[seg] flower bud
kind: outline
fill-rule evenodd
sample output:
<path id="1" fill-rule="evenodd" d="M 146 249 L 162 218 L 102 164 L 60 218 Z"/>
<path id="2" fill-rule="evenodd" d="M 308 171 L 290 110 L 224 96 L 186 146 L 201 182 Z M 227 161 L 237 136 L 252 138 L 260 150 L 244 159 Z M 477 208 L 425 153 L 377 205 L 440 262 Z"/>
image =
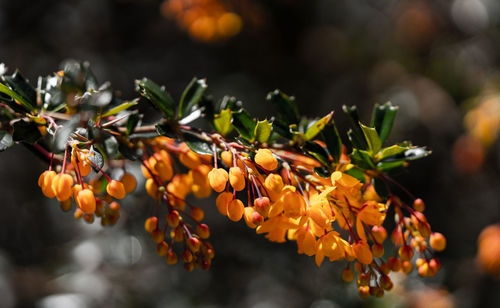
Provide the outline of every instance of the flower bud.
<path id="1" fill-rule="evenodd" d="M 277 168 L 278 164 L 278 163 L 277 159 L 273 156 L 272 152 L 268 149 L 259 149 L 256 154 L 254 159 L 256 163 L 266 170 L 271 171 Z"/>
<path id="2" fill-rule="evenodd" d="M 52 183 L 52 188 L 58 201 L 63 201 L 67 200 L 71 197 L 72 193 L 72 187 L 74 182 L 72 176 L 68 174 L 64 174 L 60 173 L 60 174 L 56 175 L 53 180 Z"/>
<path id="3" fill-rule="evenodd" d="M 431 233 L 429 241 L 432 248 L 437 251 L 441 251 L 445 249 L 446 247 L 446 239 L 442 234 L 438 232 Z"/>
<path id="4" fill-rule="evenodd" d="M 240 191 L 244 189 L 245 187 L 245 179 L 243 171 L 238 167 L 231 167 L 229 170 L 229 180 L 231 185 L 236 191 Z"/>
<path id="5" fill-rule="evenodd" d="M 214 191 L 218 192 L 222 192 L 225 188 L 229 177 L 227 171 L 221 168 L 214 168 L 208 173 L 208 177 L 210 185 Z"/>
<path id="6" fill-rule="evenodd" d="M 227 215 L 232 221 L 238 221 L 242 218 L 244 210 L 244 206 L 242 202 L 238 199 L 234 199 L 228 204 Z"/>
<path id="7" fill-rule="evenodd" d="M 216 200 L 216 205 L 218 210 L 221 214 L 225 216 L 227 215 L 228 207 L 229 203 L 233 200 L 233 194 L 228 192 L 224 192 L 220 194 L 219 195 Z"/>
<path id="8" fill-rule="evenodd" d="M 84 189 L 80 191 L 79 191 L 77 195 L 76 202 L 79 207 L 83 212 L 87 214 L 91 214 L 95 212 L 96 208 L 96 204 L 95 197 L 93 193 L 90 189 Z"/>
<path id="9" fill-rule="evenodd" d="M 109 182 L 106 188 L 107 193 L 111 196 L 117 199 L 123 199 L 126 195 L 125 189 L 124 185 L 120 182 L 116 180 L 111 180 L 111 182 Z"/>
<path id="10" fill-rule="evenodd" d="M 123 183 L 125 190 L 126 193 L 130 193 L 134 191 L 136 187 L 137 183 L 135 178 L 132 174 L 128 173 L 124 173 L 120 181 Z"/>

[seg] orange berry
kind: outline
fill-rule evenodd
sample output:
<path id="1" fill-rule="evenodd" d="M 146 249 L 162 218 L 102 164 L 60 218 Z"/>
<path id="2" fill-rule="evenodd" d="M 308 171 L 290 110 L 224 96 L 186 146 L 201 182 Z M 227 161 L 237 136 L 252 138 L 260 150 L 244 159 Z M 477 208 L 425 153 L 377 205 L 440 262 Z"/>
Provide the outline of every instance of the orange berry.
<path id="1" fill-rule="evenodd" d="M 52 186 L 53 181 L 56 176 L 56 172 L 54 171 L 46 171 L 40 176 L 39 181 L 39 185 L 41 181 L 42 182 L 41 184 L 42 192 L 46 197 L 50 198 L 54 198 L 55 196 L 55 192 Z"/>
<path id="2" fill-rule="evenodd" d="M 368 286 L 359 286 L 358 289 L 358 293 L 360 297 L 365 299 L 369 297 L 370 295 L 370 287 Z"/>
<path id="3" fill-rule="evenodd" d="M 178 226 L 181 219 L 178 211 L 177 210 L 173 210 L 167 214 L 166 215 L 166 220 L 168 224 L 171 228 L 175 228 Z"/>
<path id="4" fill-rule="evenodd" d="M 164 241 L 162 241 L 162 242 L 158 244 L 156 250 L 158 255 L 161 256 L 166 256 L 168 251 L 168 244 Z"/>
<path id="5" fill-rule="evenodd" d="M 167 263 L 171 265 L 176 264 L 178 261 L 178 257 L 174 251 L 170 250 L 167 252 L 166 259 Z"/>
<path id="6" fill-rule="evenodd" d="M 56 175 L 53 180 L 52 183 L 52 188 L 58 201 L 64 201 L 70 198 L 72 194 L 72 187 L 74 182 L 72 176 L 68 174 L 64 174 L 60 173 L 61 174 Z"/>
<path id="7" fill-rule="evenodd" d="M 218 210 L 222 215 L 226 216 L 228 211 L 228 207 L 229 203 L 233 200 L 233 194 L 228 192 L 224 192 L 220 194 L 219 195 L 216 200 L 216 205 Z"/>
<path id="8" fill-rule="evenodd" d="M 188 151 L 179 155 L 179 161 L 185 166 L 190 169 L 194 169 L 200 165 L 201 164 L 201 160 L 200 159 L 194 151 L 188 150 Z"/>
<path id="9" fill-rule="evenodd" d="M 402 261 L 401 264 L 402 271 L 407 274 L 411 272 L 413 270 L 413 266 L 411 262 L 407 260 L 406 261 Z"/>
<path id="10" fill-rule="evenodd" d="M 210 234 L 210 232 L 209 227 L 205 224 L 199 224 L 196 229 L 196 233 L 198 234 L 200 238 L 205 239 L 209 238 Z"/>
<path id="11" fill-rule="evenodd" d="M 376 225 L 372 227 L 371 232 L 374 238 L 377 243 L 382 244 L 385 240 L 387 236 L 387 232 L 386 229 L 382 226 L 376 226 Z"/>
<path id="12" fill-rule="evenodd" d="M 145 185 L 147 193 L 154 199 L 159 200 L 161 195 L 162 194 L 158 191 L 158 187 L 155 182 L 152 178 L 150 178 L 146 180 L 146 184 Z"/>
<path id="13" fill-rule="evenodd" d="M 184 231 L 182 227 L 180 226 L 179 226 L 175 228 L 171 231 L 170 237 L 174 239 L 174 241 L 179 242 L 183 242 L 184 240 Z"/>
<path id="14" fill-rule="evenodd" d="M 345 268 L 342 273 L 342 280 L 346 282 L 352 282 L 354 278 L 354 274 L 352 270 L 348 268 Z"/>
<path id="15" fill-rule="evenodd" d="M 259 197 L 261 198 L 256 198 L 254 201 L 254 207 L 257 212 L 262 215 L 262 216 L 267 217 L 269 212 L 270 206 L 270 201 L 268 197 Z"/>
<path id="16" fill-rule="evenodd" d="M 190 250 L 194 253 L 198 252 L 200 249 L 201 243 L 199 239 L 194 237 L 192 237 L 188 239 L 187 244 Z"/>
<path id="17" fill-rule="evenodd" d="M 422 199 L 418 198 L 416 199 L 415 199 L 413 203 L 413 208 L 416 210 L 414 211 L 423 212 L 425 209 L 425 205 Z"/>
<path id="18" fill-rule="evenodd" d="M 214 168 L 208 173 L 208 177 L 210 185 L 214 191 L 218 192 L 222 192 L 225 188 L 229 177 L 227 171 L 221 168 Z"/>
<path id="19" fill-rule="evenodd" d="M 84 189 L 80 191 L 79 191 L 76 198 L 76 202 L 79 207 L 83 212 L 87 214 L 91 214 L 95 212 L 96 208 L 96 202 L 95 197 L 93 193 L 90 189 Z"/>
<path id="20" fill-rule="evenodd" d="M 227 215 L 232 221 L 238 221 L 242 218 L 244 210 L 244 206 L 242 202 L 238 199 L 234 199 L 228 204 Z"/>
<path id="21" fill-rule="evenodd" d="M 381 244 L 375 243 L 372 246 L 372 252 L 374 257 L 379 258 L 383 256 L 384 252 L 384 248 Z"/>
<path id="22" fill-rule="evenodd" d="M 353 245 L 352 246 L 353 252 L 356 257 L 360 263 L 365 264 L 371 264 L 373 260 L 373 256 L 369 246 L 366 242 L 362 241 L 358 241 Z"/>
<path id="23" fill-rule="evenodd" d="M 164 232 L 162 230 L 158 229 L 157 229 L 153 231 L 151 235 L 154 242 L 158 243 L 157 244 L 161 243 L 164 239 Z"/>
<path id="24" fill-rule="evenodd" d="M 277 160 L 269 149 L 259 149 L 256 154 L 254 159 L 256 163 L 266 170 L 271 171 L 276 169 L 278 165 L 278 161 Z"/>
<path id="25" fill-rule="evenodd" d="M 438 232 L 435 232 L 430 235 L 430 237 L 429 242 L 432 248 L 437 251 L 441 251 L 445 249 L 446 247 L 446 239 L 443 234 L 442 234 Z"/>
<path id="26" fill-rule="evenodd" d="M 227 167 L 231 167 L 232 165 L 232 160 L 233 156 L 231 152 L 229 151 L 223 151 L 221 154 L 221 158 L 224 163 L 225 163 Z"/>
<path id="27" fill-rule="evenodd" d="M 238 167 L 231 167 L 229 170 L 229 180 L 231 185 L 236 191 L 240 191 L 244 189 L 245 187 L 245 179 L 243 171 Z"/>
<path id="28" fill-rule="evenodd" d="M 124 184 L 116 180 L 111 180 L 113 181 L 109 182 L 106 188 L 107 193 L 111 196 L 117 199 L 121 199 L 125 198 L 126 194 Z"/>
<path id="29" fill-rule="evenodd" d="M 197 222 L 199 222 L 203 220 L 204 216 L 204 211 L 199 207 L 192 207 L 190 211 L 190 214 L 193 219 Z"/>
<path id="30" fill-rule="evenodd" d="M 283 188 L 284 184 L 281 176 L 277 174 L 269 174 L 266 178 L 264 184 L 265 188 L 276 193 L 280 193 Z"/>
<path id="31" fill-rule="evenodd" d="M 165 161 L 160 160 L 159 159 L 155 165 L 155 170 L 159 176 L 162 183 L 170 180 L 172 178 L 173 174 L 173 170 L 171 165 L 164 162 Z"/>
<path id="32" fill-rule="evenodd" d="M 403 261 L 409 261 L 412 259 L 414 252 L 413 254 L 413 249 L 408 245 L 404 245 L 400 247 L 398 252 L 399 252 L 400 259 Z"/>
<path id="33" fill-rule="evenodd" d="M 125 190 L 126 193 L 130 193 L 134 191 L 136 187 L 137 183 L 135 178 L 132 174 L 128 173 L 124 173 L 120 181 L 123 183 Z"/>
<path id="34" fill-rule="evenodd" d="M 192 262 L 193 260 L 193 255 L 190 250 L 189 252 L 189 250 L 187 250 L 187 249 L 182 252 L 181 257 L 183 261 L 183 262 L 188 263 Z"/>
<path id="35" fill-rule="evenodd" d="M 158 225 L 158 218 L 153 216 L 149 218 L 145 221 L 145 230 L 149 233 L 153 233 L 153 231 L 157 229 Z"/>
<path id="36" fill-rule="evenodd" d="M 394 257 L 390 257 L 389 259 L 388 257 L 387 263 L 392 271 L 395 272 L 397 272 L 401 270 L 401 262 L 398 258 Z"/>

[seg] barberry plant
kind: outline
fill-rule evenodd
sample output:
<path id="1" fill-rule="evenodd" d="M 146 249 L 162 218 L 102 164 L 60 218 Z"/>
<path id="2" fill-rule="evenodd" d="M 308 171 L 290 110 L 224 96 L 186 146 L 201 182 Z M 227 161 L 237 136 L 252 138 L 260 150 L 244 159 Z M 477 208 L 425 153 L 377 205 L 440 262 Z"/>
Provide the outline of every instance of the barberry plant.
<path id="1" fill-rule="evenodd" d="M 399 108 L 389 103 L 374 106 L 371 122 L 368 126 L 360 122 L 356 107 L 342 107 L 353 127 L 346 133 L 351 145 L 344 145 L 333 120 L 333 111 L 318 120 L 300 117 L 294 98 L 276 90 L 267 95 L 266 102 L 277 108 L 278 116 L 260 120 L 254 119 L 238 100 L 228 96 L 216 101 L 206 94 L 207 86 L 204 79 L 192 79 L 176 105 L 166 89 L 146 78 L 134 82 L 140 97 L 124 102 L 110 87 L 109 83 L 98 84 L 87 63 L 69 61 L 54 75 L 39 78 L 35 88 L 18 72 L 1 76 L 0 93 L 0 146 L 3 151 L 15 143 L 23 144 L 46 160 L 48 167 L 39 177 L 38 184 L 46 197 L 58 199 L 63 211 L 73 211 L 75 217 L 92 224 L 98 218 L 103 226 L 114 224 L 120 217 L 119 201 L 135 191 L 137 179 L 125 169 L 131 164 L 140 164 L 145 181 L 145 191 L 153 200 L 152 215 L 145 218 L 145 230 L 150 234 L 158 255 L 165 258 L 168 264 L 182 262 L 185 269 L 191 271 L 197 267 L 208 270 L 214 257 L 214 247 L 209 243 L 210 229 L 204 222 L 204 209 L 187 201 L 189 194 L 205 199 L 214 192 L 218 194 L 214 203 L 219 213 L 236 222 L 243 220 L 246 225 L 273 242 L 296 241 L 298 253 L 313 256 L 318 267 L 325 261 L 345 261 L 341 279 L 347 282 L 356 280 L 361 297 L 381 296 L 393 287 L 389 272 L 411 272 L 415 265 L 421 276 L 434 276 L 442 266 L 433 253 L 445 249 L 446 239 L 441 233 L 433 232 L 424 214 L 425 206 L 421 199 L 415 197 L 392 177 L 405 170 L 409 162 L 429 155 L 430 151 L 407 142 L 384 146 Z M 162 117 L 150 125 L 144 124 L 140 104 L 152 104 Z M 211 127 L 211 131 L 190 125 L 195 119 L 204 118 Z"/>

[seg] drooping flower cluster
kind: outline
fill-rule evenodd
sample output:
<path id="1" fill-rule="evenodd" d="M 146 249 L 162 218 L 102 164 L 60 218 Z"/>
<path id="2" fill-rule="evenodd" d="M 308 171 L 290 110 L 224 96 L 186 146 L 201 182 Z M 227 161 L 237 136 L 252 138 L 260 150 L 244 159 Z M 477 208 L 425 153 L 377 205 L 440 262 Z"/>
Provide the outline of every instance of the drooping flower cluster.
<path id="1" fill-rule="evenodd" d="M 124 167 L 132 161 L 140 163 L 145 182 L 145 191 L 156 202 L 143 225 L 156 245 L 156 251 L 171 265 L 182 261 L 186 270 L 190 271 L 197 267 L 208 270 L 214 257 L 214 249 L 208 241 L 210 229 L 203 221 L 205 212 L 185 199 L 191 194 L 198 198 L 207 198 L 214 191 L 218 193 L 215 203 L 217 210 L 232 221 L 245 221 L 246 225 L 273 242 L 296 241 L 298 253 L 313 256 L 318 267 L 324 262 L 346 260 L 347 265 L 342 273 L 342 280 L 353 281 L 356 275 L 359 293 L 362 297 L 382 295 L 394 286 L 388 273 L 401 271 L 408 274 L 416 265 L 421 276 L 434 276 L 441 267 L 433 252 L 445 249 L 447 240 L 441 233 L 433 232 L 424 214 L 425 205 L 392 178 L 411 161 L 427 156 L 430 152 L 408 142 L 382 147 L 392 127 L 397 108 L 389 103 L 375 106 L 370 127 L 361 123 L 355 107 L 343 107 L 353 127 L 347 134 L 352 145 L 350 154 L 343 144 L 330 112 L 321 119 L 300 118 L 293 98 L 277 90 L 270 93 L 266 100 L 276 105 L 280 111 L 279 117 L 260 121 L 252 118 L 237 99 L 226 97 L 217 104 L 204 95 L 207 86 L 205 80 L 193 79 L 183 93 L 178 106 L 164 89 L 147 78 L 136 81 L 137 90 L 143 99 L 160 111 L 163 117 L 152 126 L 142 126 L 143 115 L 133 109 L 139 100 L 120 101 L 108 85 L 98 86 L 86 64 L 69 62 L 61 72 L 41 79 L 37 90 L 16 73 L 0 82 L 0 91 L 9 97 L 0 96 L 0 106 L 9 119 L 0 121 L 9 131 L 0 130 L 2 150 L 12 145 L 8 138 L 21 142 L 50 161 L 50 168 L 39 176 L 38 183 L 44 195 L 59 200 L 62 210 L 70 211 L 75 203 L 74 216 L 91 223 L 99 216 L 102 225 L 113 225 L 121 215 L 118 201 L 135 190 L 136 180 Z M 207 132 L 186 124 L 200 117 L 207 119 L 215 132 Z M 385 230 L 387 219 L 395 221 L 393 230 Z M 122 169 L 120 178 L 113 178 L 117 169 Z"/>
<path id="2" fill-rule="evenodd" d="M 62 211 L 70 211 L 73 207 L 73 199 L 76 206 L 74 213 L 76 219 L 83 218 L 86 222 L 90 223 L 94 222 L 95 217 L 100 217 L 102 226 L 113 225 L 118 219 L 120 215 L 120 204 L 116 201 L 125 198 L 126 194 L 134 191 L 136 186 L 136 180 L 132 175 L 124 171 L 120 180 L 113 180 L 97 166 L 92 160 L 92 156 L 96 155 L 95 152 L 87 148 L 80 148 L 74 143 L 71 148 L 67 147 L 65 151 L 60 172 L 53 171 L 53 160 L 49 169 L 41 174 L 38 180 L 38 184 L 45 196 L 49 198 L 56 198 L 60 203 Z M 90 181 L 88 179 L 93 167 L 99 171 Z M 70 153 L 70 162 L 68 165 L 68 153 Z"/>

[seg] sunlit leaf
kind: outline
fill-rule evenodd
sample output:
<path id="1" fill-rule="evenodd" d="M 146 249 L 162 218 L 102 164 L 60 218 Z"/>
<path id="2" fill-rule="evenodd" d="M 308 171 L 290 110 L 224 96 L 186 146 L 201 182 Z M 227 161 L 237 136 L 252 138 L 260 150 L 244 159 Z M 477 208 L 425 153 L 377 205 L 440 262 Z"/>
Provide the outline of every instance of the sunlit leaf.
<path id="1" fill-rule="evenodd" d="M 186 116 L 192 112 L 201 99 L 207 87 L 206 83 L 204 79 L 200 79 L 194 78 L 186 88 L 183 93 L 180 100 L 178 114 L 178 118 L 180 119 Z"/>

